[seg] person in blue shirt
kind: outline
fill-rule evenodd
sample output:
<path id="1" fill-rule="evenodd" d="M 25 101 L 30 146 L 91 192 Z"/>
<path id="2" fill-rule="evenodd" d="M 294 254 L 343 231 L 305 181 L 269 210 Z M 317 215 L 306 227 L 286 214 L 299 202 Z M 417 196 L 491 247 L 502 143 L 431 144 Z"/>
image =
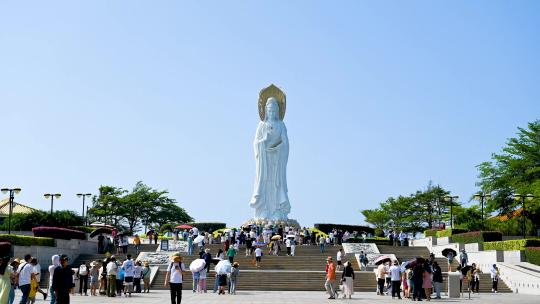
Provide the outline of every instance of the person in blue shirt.
<path id="1" fill-rule="evenodd" d="M 118 272 L 116 278 L 116 284 L 117 292 L 118 296 L 121 296 L 124 289 L 123 283 L 125 278 L 125 271 L 122 267 L 118 267 Z"/>

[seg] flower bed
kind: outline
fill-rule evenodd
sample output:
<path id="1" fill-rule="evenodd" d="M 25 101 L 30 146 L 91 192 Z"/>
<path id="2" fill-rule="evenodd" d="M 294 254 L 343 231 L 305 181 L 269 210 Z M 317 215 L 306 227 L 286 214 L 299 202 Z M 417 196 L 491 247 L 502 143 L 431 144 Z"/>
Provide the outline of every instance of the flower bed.
<path id="1" fill-rule="evenodd" d="M 44 237 L 40 237 L 24 236 L 18 235 L 0 234 L 0 242 L 8 242 L 13 245 L 24 246 L 47 246 L 52 247 L 56 245 L 53 238 Z"/>
<path id="2" fill-rule="evenodd" d="M 77 230 L 55 227 L 51 227 L 39 226 L 41 227 L 36 227 L 32 229 L 34 236 L 39 237 L 49 237 L 55 239 L 63 239 L 68 240 L 73 239 L 77 239 L 86 240 L 86 233 Z"/>

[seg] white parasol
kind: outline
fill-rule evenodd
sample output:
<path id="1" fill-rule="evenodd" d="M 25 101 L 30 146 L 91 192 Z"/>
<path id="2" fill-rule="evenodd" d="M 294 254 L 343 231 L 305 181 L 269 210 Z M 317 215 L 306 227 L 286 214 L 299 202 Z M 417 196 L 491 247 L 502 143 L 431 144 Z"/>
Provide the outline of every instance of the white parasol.
<path id="1" fill-rule="evenodd" d="M 218 263 L 215 267 L 215 270 L 217 274 L 226 274 L 231 272 L 231 263 L 227 260 L 223 260 L 219 262 Z"/>
<path id="2" fill-rule="evenodd" d="M 205 268 L 206 264 L 205 260 L 203 259 L 195 259 L 190 265 L 189 267 L 191 272 L 198 272 Z"/>

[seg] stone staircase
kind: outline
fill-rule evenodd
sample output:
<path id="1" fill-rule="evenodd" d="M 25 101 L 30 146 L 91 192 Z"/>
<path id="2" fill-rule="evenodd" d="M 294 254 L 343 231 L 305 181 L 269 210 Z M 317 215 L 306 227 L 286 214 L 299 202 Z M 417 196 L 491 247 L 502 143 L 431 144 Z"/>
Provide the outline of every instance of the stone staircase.
<path id="1" fill-rule="evenodd" d="M 278 256 L 269 255 L 265 249 L 260 269 L 255 267 L 251 256 L 245 257 L 245 249 L 241 248 L 234 260 L 240 264 L 240 273 L 237 286 L 238 290 L 298 291 L 324 291 L 326 257 L 331 256 L 335 259 L 339 246 L 327 246 L 325 252 L 321 253 L 318 246 L 296 246 L 296 256 L 285 256 L 285 252 Z M 373 272 L 360 272 L 354 262 L 354 256 L 346 256 L 343 260 L 350 259 L 356 271 L 355 291 L 375 291 L 375 278 Z M 163 289 L 166 270 L 166 266 L 162 265 L 152 283 L 152 289 Z M 183 289 L 192 290 L 192 276 L 189 271 L 184 274 L 183 281 Z M 207 279 L 207 290 L 212 291 L 214 286 L 215 274 L 212 267 Z M 184 256 L 186 267 L 198 256 Z M 210 245 L 211 252 L 214 256 L 222 245 Z M 338 271 L 337 276 L 342 274 Z"/>

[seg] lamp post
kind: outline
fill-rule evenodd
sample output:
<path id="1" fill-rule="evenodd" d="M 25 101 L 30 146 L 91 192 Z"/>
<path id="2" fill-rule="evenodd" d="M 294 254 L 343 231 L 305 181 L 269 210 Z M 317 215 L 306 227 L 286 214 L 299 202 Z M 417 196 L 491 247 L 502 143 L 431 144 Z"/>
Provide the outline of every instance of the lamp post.
<path id="1" fill-rule="evenodd" d="M 483 231 L 484 229 L 484 200 L 488 200 L 491 199 L 491 194 L 487 194 L 480 192 L 474 195 L 475 200 L 476 199 L 479 199 L 481 203 L 481 215 L 482 225 L 481 227 Z"/>
<path id="2" fill-rule="evenodd" d="M 44 194 L 44 196 L 46 199 L 51 199 L 51 216 L 53 213 L 53 208 L 54 198 L 55 198 L 59 199 L 61 196 L 61 194 L 57 193 L 53 194 L 49 193 Z"/>
<path id="3" fill-rule="evenodd" d="M 13 189 L 7 188 L 2 188 L 0 191 L 4 194 L 10 193 L 9 194 L 9 205 L 8 224 L 8 234 L 11 234 L 11 219 L 13 211 L 14 203 L 14 196 L 15 194 L 19 194 L 21 190 L 21 188 L 11 188 Z"/>
<path id="4" fill-rule="evenodd" d="M 514 199 L 521 201 L 522 205 L 522 230 L 524 240 L 526 237 L 526 220 L 525 215 L 526 211 L 525 206 L 525 201 L 528 200 L 530 201 L 535 198 L 535 196 L 531 194 L 519 194 L 517 193 L 513 195 Z"/>
<path id="5" fill-rule="evenodd" d="M 452 230 L 453 228 L 453 206 L 454 200 L 457 200 L 458 198 L 458 196 L 452 196 L 448 195 L 444 197 L 445 201 L 449 202 L 450 204 L 450 226 Z"/>
<path id="6" fill-rule="evenodd" d="M 85 197 L 90 196 L 92 195 L 89 193 L 83 194 L 78 192 L 77 197 L 82 197 L 82 212 L 83 226 L 86 226 L 85 211 Z"/>

